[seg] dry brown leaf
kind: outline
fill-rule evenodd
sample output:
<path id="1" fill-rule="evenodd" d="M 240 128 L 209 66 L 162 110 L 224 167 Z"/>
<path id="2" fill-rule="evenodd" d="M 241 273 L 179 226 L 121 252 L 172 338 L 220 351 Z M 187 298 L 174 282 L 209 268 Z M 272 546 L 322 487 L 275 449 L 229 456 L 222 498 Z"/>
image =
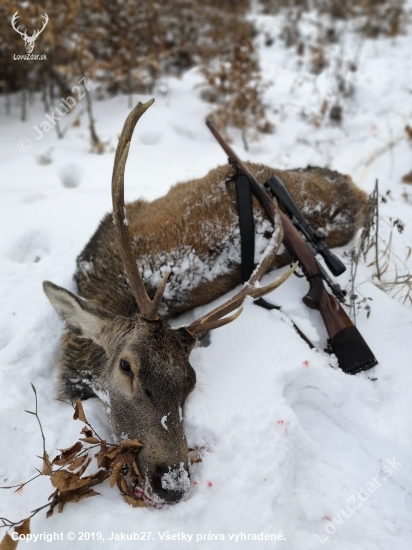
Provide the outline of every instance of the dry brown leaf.
<path id="1" fill-rule="evenodd" d="M 140 478 L 142 479 L 142 477 L 138 468 L 135 458 L 133 456 L 132 465 L 132 469 L 135 475 Z"/>
<path id="2" fill-rule="evenodd" d="M 87 476 L 81 479 L 86 479 L 89 481 L 89 485 L 92 486 L 102 482 L 103 481 L 109 477 L 110 473 L 106 470 L 100 470 L 94 474 Z"/>
<path id="3" fill-rule="evenodd" d="M 100 443 L 100 441 L 97 437 L 91 436 L 87 436 L 89 437 L 81 438 L 80 437 L 80 441 L 81 441 L 92 444 L 96 444 Z"/>
<path id="4" fill-rule="evenodd" d="M 52 485 L 60 491 L 65 491 L 78 489 L 85 486 L 89 484 L 89 479 L 80 479 L 79 474 L 72 473 L 66 470 L 59 470 L 54 472 L 51 478 Z"/>
<path id="5" fill-rule="evenodd" d="M 57 489 L 49 496 L 48 500 L 52 500 L 51 504 L 50 502 L 50 507 L 46 514 L 46 518 L 47 518 L 53 515 L 54 508 L 57 504 L 58 502 L 59 490 Z"/>
<path id="6" fill-rule="evenodd" d="M 75 407 L 75 411 L 73 417 L 74 420 L 78 419 L 82 421 L 83 422 L 87 423 L 87 420 L 85 416 L 81 400 L 80 401 L 80 398 L 76 400 Z"/>
<path id="7" fill-rule="evenodd" d="M 110 476 L 109 481 L 110 487 L 113 487 L 117 480 L 124 463 L 124 458 L 121 454 L 114 462 L 112 472 Z"/>
<path id="8" fill-rule="evenodd" d="M 59 449 L 63 455 L 74 454 L 75 454 L 81 450 L 83 446 L 78 440 L 76 443 L 71 446 L 67 448 Z"/>
<path id="9" fill-rule="evenodd" d="M 0 550 L 14 550 L 17 546 L 19 541 L 12 538 L 8 533 L 2 540 L 0 544 Z M 30 518 L 26 518 L 21 524 L 14 528 L 14 531 L 19 535 L 25 535 L 30 534 Z"/>
<path id="10" fill-rule="evenodd" d="M 70 447 L 65 449 L 59 449 L 62 454 L 57 456 L 53 459 L 52 464 L 60 465 L 60 466 L 68 464 L 83 447 L 82 443 L 79 441 Z"/>
<path id="11" fill-rule="evenodd" d="M 124 454 L 125 459 L 129 467 L 129 472 L 130 476 L 133 481 L 137 479 L 141 480 L 142 478 L 134 457 L 132 453 L 128 452 Z"/>
<path id="12" fill-rule="evenodd" d="M 83 499 L 100 494 L 88 487 L 82 487 L 77 490 L 63 491 L 59 494 L 58 509 L 58 513 L 62 512 L 65 504 L 68 502 L 78 502 Z"/>
<path id="13" fill-rule="evenodd" d="M 117 480 L 117 485 L 119 489 L 122 493 L 126 495 L 130 495 L 130 491 L 125 479 L 122 475 L 120 475 Z"/>
<path id="14" fill-rule="evenodd" d="M 409 139 L 412 140 L 412 128 L 408 125 L 406 125 L 405 130 L 407 134 Z"/>
<path id="15" fill-rule="evenodd" d="M 15 550 L 18 544 L 18 540 L 14 541 L 8 533 L 4 536 L 4 537 L 0 543 L 0 550 Z"/>
<path id="16" fill-rule="evenodd" d="M 92 460 L 92 459 L 90 456 L 81 467 L 78 471 L 77 474 L 80 478 L 86 470 L 88 466 Z"/>
<path id="17" fill-rule="evenodd" d="M 56 495 L 57 497 L 58 491 L 58 489 L 57 489 L 48 497 L 48 501 L 52 500 Z"/>
<path id="18" fill-rule="evenodd" d="M 50 460 L 47 452 L 44 452 L 43 459 L 43 466 L 42 468 L 41 475 L 51 475 L 52 471 L 52 464 Z"/>
<path id="19" fill-rule="evenodd" d="M 118 446 L 112 446 L 107 450 L 106 455 L 106 457 L 111 460 L 112 460 L 118 456 L 121 451 L 120 447 Z"/>
<path id="20" fill-rule="evenodd" d="M 110 468 L 111 461 L 106 457 L 106 447 L 101 447 L 101 448 L 99 452 L 95 454 L 95 456 L 97 460 L 97 464 L 100 469 L 102 467 L 106 469 Z"/>
<path id="21" fill-rule="evenodd" d="M 31 533 L 30 528 L 30 518 L 27 518 L 23 520 L 23 522 L 18 526 L 16 526 L 14 530 L 19 534 L 17 535 L 27 535 Z"/>
<path id="22" fill-rule="evenodd" d="M 141 500 L 136 499 L 128 495 L 124 495 L 124 498 L 126 502 L 134 507 L 148 507 L 148 504 L 145 502 Z"/>
<path id="23" fill-rule="evenodd" d="M 121 443 L 121 448 L 126 450 L 137 449 L 143 446 L 140 440 L 134 439 L 132 440 L 122 440 Z"/>
<path id="24" fill-rule="evenodd" d="M 102 467 L 108 469 L 110 468 L 113 460 L 120 454 L 121 450 L 120 446 L 114 445 L 108 448 L 105 441 L 102 441 L 100 444 L 101 447 L 99 452 L 95 454 L 97 461 L 98 467 Z"/>
<path id="25" fill-rule="evenodd" d="M 84 426 L 80 433 L 84 435 L 86 437 L 91 437 L 93 435 L 93 431 L 89 428 L 86 426 Z"/>
<path id="26" fill-rule="evenodd" d="M 71 463 L 68 468 L 69 471 L 73 471 L 82 466 L 88 457 L 88 455 L 83 455 L 85 456 L 78 457 L 74 459 Z"/>
<path id="27" fill-rule="evenodd" d="M 188 452 L 188 458 L 191 463 L 197 463 L 202 462 L 202 460 L 200 456 L 204 448 L 190 448 Z"/>

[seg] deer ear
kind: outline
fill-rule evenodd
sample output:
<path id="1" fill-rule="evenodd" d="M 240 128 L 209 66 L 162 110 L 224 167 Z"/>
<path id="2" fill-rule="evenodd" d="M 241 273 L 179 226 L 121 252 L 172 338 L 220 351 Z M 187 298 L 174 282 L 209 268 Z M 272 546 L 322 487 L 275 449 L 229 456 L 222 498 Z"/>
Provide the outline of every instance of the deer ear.
<path id="1" fill-rule="evenodd" d="M 113 317 L 110 313 L 104 310 L 93 307 L 84 299 L 73 294 L 67 290 L 46 280 L 43 284 L 43 289 L 54 308 L 66 325 L 66 327 L 79 337 L 91 339 L 96 343 L 100 345 L 100 336 L 103 329 Z"/>

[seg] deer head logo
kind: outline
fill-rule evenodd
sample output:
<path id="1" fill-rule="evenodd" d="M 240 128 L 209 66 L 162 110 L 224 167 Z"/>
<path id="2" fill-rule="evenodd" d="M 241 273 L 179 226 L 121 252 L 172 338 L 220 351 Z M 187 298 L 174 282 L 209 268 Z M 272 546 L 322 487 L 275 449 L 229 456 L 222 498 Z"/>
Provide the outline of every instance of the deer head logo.
<path id="1" fill-rule="evenodd" d="M 25 42 L 25 46 L 27 53 L 32 53 L 34 48 L 35 42 L 39 35 L 43 31 L 47 24 L 49 19 L 46 13 L 44 15 L 44 20 L 42 28 L 38 30 L 33 31 L 33 36 L 28 36 L 26 31 L 22 32 L 19 30 L 20 26 L 16 27 L 16 22 L 18 18 L 18 11 L 13 15 L 11 24 L 14 30 L 19 33 Z"/>

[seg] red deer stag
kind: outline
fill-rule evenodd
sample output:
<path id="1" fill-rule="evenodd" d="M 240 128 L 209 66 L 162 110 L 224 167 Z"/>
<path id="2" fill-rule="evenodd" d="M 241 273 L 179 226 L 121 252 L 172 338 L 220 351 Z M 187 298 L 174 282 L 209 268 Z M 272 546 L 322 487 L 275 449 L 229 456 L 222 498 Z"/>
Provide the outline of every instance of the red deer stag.
<path id="1" fill-rule="evenodd" d="M 208 331 L 233 321 L 240 314 L 239 308 L 247 295 L 257 298 L 273 290 L 285 280 L 292 270 L 268 286 L 262 287 L 257 283 L 267 271 L 288 261 L 283 255 L 276 255 L 282 240 L 280 221 L 275 228 L 267 221 L 260 205 L 254 200 L 256 240 L 259 263 L 251 278 L 235 296 L 189 326 L 173 330 L 166 321 L 172 316 L 215 299 L 241 284 L 240 240 L 234 187 L 231 180 L 234 170 L 230 165 L 214 169 L 203 178 L 174 186 L 167 195 L 150 203 L 139 200 L 124 206 L 124 172 L 134 127 L 141 116 L 154 101 L 138 104 L 126 120 L 116 151 L 112 180 L 113 215 L 106 215 L 96 232 L 78 258 L 75 278 L 78 290 L 78 296 L 52 283 L 44 282 L 44 289 L 52 305 L 66 324 L 68 332 L 63 335 L 60 377 L 60 395 L 67 399 L 97 396 L 103 401 L 115 439 L 139 438 L 144 444 L 136 459 L 144 481 L 142 489 L 154 501 L 177 502 L 185 495 L 190 485 L 188 466 L 188 450 L 182 423 L 185 400 L 195 387 L 196 375 L 188 359 L 197 339 Z M 366 205 L 366 195 L 355 187 L 347 177 L 326 169 L 310 168 L 303 170 L 278 171 L 265 166 L 248 164 L 261 183 L 274 175 L 281 176 L 312 225 L 325 228 L 328 246 L 342 245 L 351 239 L 362 222 Z"/>

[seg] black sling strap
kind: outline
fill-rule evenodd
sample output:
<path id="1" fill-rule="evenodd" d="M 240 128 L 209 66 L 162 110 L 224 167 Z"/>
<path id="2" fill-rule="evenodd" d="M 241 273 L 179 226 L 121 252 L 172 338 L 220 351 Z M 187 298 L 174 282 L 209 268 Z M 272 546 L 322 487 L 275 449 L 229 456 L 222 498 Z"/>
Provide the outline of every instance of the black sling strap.
<path id="1" fill-rule="evenodd" d="M 250 277 L 254 269 L 255 240 L 254 233 L 254 221 L 253 212 L 252 195 L 248 177 L 242 174 L 240 174 L 234 177 L 238 210 L 239 220 L 239 224 L 241 243 L 241 266 L 242 282 L 245 283 Z M 280 310 L 280 306 L 277 306 L 268 302 L 263 298 L 259 298 L 253 302 L 259 306 L 269 310 L 274 309 Z M 293 321 L 291 321 L 295 330 L 299 335 L 311 348 L 315 347 L 296 325 Z"/>
<path id="2" fill-rule="evenodd" d="M 235 185 L 239 220 L 239 224 L 241 243 L 241 266 L 242 282 L 245 283 L 250 277 L 254 269 L 255 240 L 254 235 L 254 222 L 251 190 L 247 176 L 243 175 L 239 175 L 235 177 Z"/>

